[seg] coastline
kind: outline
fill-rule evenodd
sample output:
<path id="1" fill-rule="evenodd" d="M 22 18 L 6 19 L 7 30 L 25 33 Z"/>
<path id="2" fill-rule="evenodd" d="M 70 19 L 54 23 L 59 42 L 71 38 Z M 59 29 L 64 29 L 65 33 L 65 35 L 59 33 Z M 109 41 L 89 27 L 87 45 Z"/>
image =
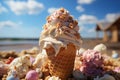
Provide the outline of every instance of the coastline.
<path id="1" fill-rule="evenodd" d="M 24 39 L 26 38 L 22 39 L 24 38 L 19 39 L 21 38 L 17 39 L 18 38 L 14 39 L 10 39 L 6 38 L 8 39 L 0 39 L 0 52 L 3 51 L 12 51 L 19 52 L 23 50 L 30 49 L 34 47 L 40 48 L 39 47 L 39 39 L 35 38 L 37 39 L 29 39 L 31 38 L 27 39 L 28 38 Z M 101 39 L 89 38 L 83 38 L 83 45 L 82 43 L 81 47 L 87 49 L 92 49 L 97 45 L 101 43 L 105 44 L 107 47 L 107 51 L 108 55 L 111 55 L 113 50 L 117 51 L 120 55 L 120 42 L 118 43 L 103 42 Z"/>
<path id="2" fill-rule="evenodd" d="M 3 40 L 5 41 L 0 41 L 0 51 L 12 51 L 19 52 L 23 50 L 30 49 L 34 47 L 38 47 L 40 45 L 38 43 L 40 42 L 37 40 Z"/>

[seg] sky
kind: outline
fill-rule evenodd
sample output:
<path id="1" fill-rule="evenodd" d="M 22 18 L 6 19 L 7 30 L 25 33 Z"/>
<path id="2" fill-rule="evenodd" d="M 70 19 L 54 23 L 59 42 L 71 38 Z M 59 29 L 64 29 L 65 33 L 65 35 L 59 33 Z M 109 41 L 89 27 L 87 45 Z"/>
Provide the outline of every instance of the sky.
<path id="1" fill-rule="evenodd" d="M 80 29 L 79 31 L 82 37 L 85 38 L 91 38 L 96 37 L 96 30 L 95 32 L 96 23 L 101 22 L 112 22 L 117 18 L 120 16 L 120 9 L 119 4 L 120 6 L 120 0 L 0 0 L 0 38 L 39 38 L 41 32 L 43 28 L 42 28 L 43 26 L 46 22 L 46 17 L 48 16 L 52 13 L 59 8 L 63 7 L 63 8 L 67 9 L 74 18 L 74 19 L 78 20 L 79 25 Z"/>

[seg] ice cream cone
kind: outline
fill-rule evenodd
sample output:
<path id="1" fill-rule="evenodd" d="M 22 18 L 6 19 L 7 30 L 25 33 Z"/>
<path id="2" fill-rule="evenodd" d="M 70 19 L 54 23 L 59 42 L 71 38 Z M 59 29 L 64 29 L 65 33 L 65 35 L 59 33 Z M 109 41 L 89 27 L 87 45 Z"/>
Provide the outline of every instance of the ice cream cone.
<path id="1" fill-rule="evenodd" d="M 76 49 L 74 45 L 71 43 L 69 43 L 66 48 L 62 47 L 61 47 L 59 52 L 57 56 L 52 55 L 50 54 L 56 52 L 53 50 L 55 49 L 51 47 L 48 49 L 46 49 L 46 51 L 48 55 L 49 63 L 49 67 L 50 73 L 51 75 L 60 77 L 62 80 L 66 80 L 69 76 L 70 78 L 70 76 L 72 73 L 74 66 L 74 62 L 76 53 Z"/>
<path id="2" fill-rule="evenodd" d="M 75 20 L 73 18 L 69 13 L 68 11 L 63 8 L 61 8 L 57 10 L 47 18 L 47 22 L 44 26 L 43 28 L 44 28 L 41 34 L 39 42 L 40 46 L 40 52 L 43 52 L 45 49 L 45 52 L 41 54 L 45 54 L 48 59 L 48 69 L 51 76 L 61 77 L 59 78 L 63 80 L 69 79 L 68 78 L 72 73 L 74 66 L 74 62 L 76 54 L 77 49 L 81 48 L 80 47 L 81 42 L 81 38 L 79 33 L 79 29 L 78 22 Z M 39 60 L 38 62 L 35 64 L 39 64 Z"/>

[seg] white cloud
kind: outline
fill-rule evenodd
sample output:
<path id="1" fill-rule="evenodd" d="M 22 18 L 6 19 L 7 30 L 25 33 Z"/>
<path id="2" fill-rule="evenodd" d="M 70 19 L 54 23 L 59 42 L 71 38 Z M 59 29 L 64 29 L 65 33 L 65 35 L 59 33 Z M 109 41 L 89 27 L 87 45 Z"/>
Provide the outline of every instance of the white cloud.
<path id="1" fill-rule="evenodd" d="M 107 23 L 114 22 L 119 16 L 120 18 L 120 13 L 109 13 L 105 15 L 104 19 L 99 20 L 99 22 L 104 22 L 102 23 L 107 22 L 105 23 L 109 22 Z"/>
<path id="2" fill-rule="evenodd" d="M 90 4 L 94 2 L 96 0 L 77 0 L 77 2 L 79 5 L 77 7 L 76 5 L 76 10 L 79 12 L 83 12 L 85 9 L 80 5 L 84 4 Z"/>
<path id="3" fill-rule="evenodd" d="M 91 33 L 95 32 L 95 28 L 92 28 L 87 30 L 89 31 L 87 32 Z"/>
<path id="4" fill-rule="evenodd" d="M 76 6 L 76 10 L 79 12 L 83 12 L 84 10 L 84 8 L 83 7 L 79 5 L 80 6 Z"/>
<path id="5" fill-rule="evenodd" d="M 116 13 L 110 13 L 106 15 L 106 18 L 105 16 L 106 21 L 111 22 L 112 22 L 118 18 L 119 16 L 120 18 L 120 14 Z"/>
<path id="6" fill-rule="evenodd" d="M 94 24 L 98 21 L 96 17 L 92 15 L 86 15 L 85 14 L 81 15 L 79 18 L 78 17 L 79 23 L 84 24 Z"/>
<path id="7" fill-rule="evenodd" d="M 92 37 L 91 38 L 96 36 L 95 27 L 95 25 L 98 20 L 95 16 L 91 15 L 88 15 L 85 14 L 81 15 L 78 19 L 80 28 L 80 32 L 81 36 L 86 37 L 90 37 L 88 38 Z"/>
<path id="8" fill-rule="evenodd" d="M 4 8 L 0 2 L 0 4 L 0 14 L 4 12 L 8 12 L 8 11 L 5 7 Z"/>
<path id="9" fill-rule="evenodd" d="M 53 8 L 48 8 L 48 13 L 50 14 L 57 10 L 58 8 L 51 7 Z"/>
<path id="10" fill-rule="evenodd" d="M 80 32 L 84 30 L 84 26 L 80 26 L 79 32 Z"/>
<path id="11" fill-rule="evenodd" d="M 34 14 L 38 14 L 44 9 L 44 5 L 41 3 L 37 2 L 34 0 L 29 0 L 25 2 L 26 1 L 19 1 L 9 0 L 11 1 L 6 1 L 7 6 L 8 5 L 11 10 L 12 11 L 17 15 L 26 14 L 30 14 L 30 15 Z"/>
<path id="12" fill-rule="evenodd" d="M 76 1 L 80 4 L 90 4 L 95 0 L 78 0 Z"/>
<path id="13" fill-rule="evenodd" d="M 80 30 L 80 33 L 83 38 L 87 37 L 91 38 L 96 37 L 96 34 L 94 26 L 92 27 L 87 26 L 83 25 L 85 26 L 80 26 L 80 29 L 83 28 L 83 30 Z"/>
<path id="14" fill-rule="evenodd" d="M 14 28 L 18 27 L 18 23 L 13 22 L 8 20 L 9 21 L 1 21 L 0 24 L 0 28 L 6 27 L 10 27 Z"/>

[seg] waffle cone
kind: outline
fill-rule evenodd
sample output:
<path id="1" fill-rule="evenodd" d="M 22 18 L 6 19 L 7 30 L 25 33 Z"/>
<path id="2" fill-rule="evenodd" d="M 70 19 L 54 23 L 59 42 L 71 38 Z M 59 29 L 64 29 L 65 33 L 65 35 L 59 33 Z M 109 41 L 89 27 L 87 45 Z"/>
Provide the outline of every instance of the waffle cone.
<path id="1" fill-rule="evenodd" d="M 70 76 L 72 73 L 74 66 L 74 62 L 76 53 L 76 49 L 74 45 L 71 43 L 70 42 L 67 46 L 67 48 L 61 47 L 60 50 L 56 56 L 55 55 L 54 56 L 55 52 L 53 47 L 50 47 L 50 48 L 46 50 L 48 57 L 49 63 L 48 63 L 50 75 L 59 77 L 60 78 L 63 80 L 67 80 Z"/>

